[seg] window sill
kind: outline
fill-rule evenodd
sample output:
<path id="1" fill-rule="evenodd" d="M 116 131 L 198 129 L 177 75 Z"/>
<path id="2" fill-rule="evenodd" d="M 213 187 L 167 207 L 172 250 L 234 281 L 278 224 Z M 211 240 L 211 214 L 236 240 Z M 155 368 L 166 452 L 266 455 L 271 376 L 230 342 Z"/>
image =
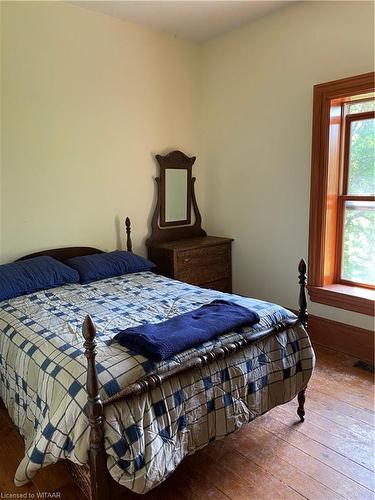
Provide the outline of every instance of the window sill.
<path id="1" fill-rule="evenodd" d="M 372 316 L 375 316 L 374 310 L 375 300 L 375 291 L 373 290 L 359 287 L 336 284 L 332 284 L 321 287 L 308 286 L 308 290 L 311 301 L 347 310 L 353 311 Z"/>

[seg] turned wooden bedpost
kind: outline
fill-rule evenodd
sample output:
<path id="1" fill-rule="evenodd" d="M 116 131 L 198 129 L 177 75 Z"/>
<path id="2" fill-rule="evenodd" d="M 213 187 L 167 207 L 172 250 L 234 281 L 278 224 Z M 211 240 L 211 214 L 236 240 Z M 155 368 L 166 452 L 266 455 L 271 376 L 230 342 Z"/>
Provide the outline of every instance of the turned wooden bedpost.
<path id="1" fill-rule="evenodd" d="M 299 417 L 301 422 L 304 422 L 305 412 L 304 406 L 305 404 L 305 399 L 306 401 L 305 395 L 307 387 L 305 387 L 299 392 L 297 397 L 298 401 L 298 406 L 297 413 Z"/>
<path id="2" fill-rule="evenodd" d="M 132 248 L 131 231 L 131 222 L 129 218 L 130 217 L 126 217 L 125 224 L 127 239 L 127 251 L 132 252 Z"/>
<path id="3" fill-rule="evenodd" d="M 307 329 L 308 319 L 307 307 L 306 288 L 306 279 L 307 281 L 306 272 L 307 268 L 306 263 L 302 258 L 298 265 L 300 291 L 299 296 L 299 310 L 298 317 L 303 326 Z M 304 409 L 305 401 L 306 386 L 298 394 L 298 406 L 297 413 L 302 423 L 304 421 L 305 411 Z"/>
<path id="4" fill-rule="evenodd" d="M 85 339 L 84 345 L 87 362 L 87 387 L 88 399 L 86 409 L 86 415 L 88 416 L 90 427 L 90 435 L 89 456 L 92 500 L 104 500 L 107 496 L 108 492 L 107 485 L 107 470 L 106 461 L 107 461 L 104 444 L 103 427 L 103 407 L 99 393 L 99 383 L 95 364 L 96 350 L 96 329 L 91 318 L 88 314 L 83 322 L 83 335 Z"/>
<path id="5" fill-rule="evenodd" d="M 298 317 L 305 328 L 307 327 L 308 317 L 307 309 L 306 288 L 306 284 L 307 278 L 306 273 L 307 267 L 303 258 L 299 263 L 298 269 L 299 275 L 298 274 L 300 288 L 299 299 L 299 310 Z"/>

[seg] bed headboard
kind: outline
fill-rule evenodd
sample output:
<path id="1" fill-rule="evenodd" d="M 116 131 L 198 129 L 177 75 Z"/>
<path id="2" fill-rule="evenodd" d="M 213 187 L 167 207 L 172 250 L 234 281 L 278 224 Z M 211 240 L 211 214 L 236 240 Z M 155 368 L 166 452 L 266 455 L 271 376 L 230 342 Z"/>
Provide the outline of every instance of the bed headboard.
<path id="1" fill-rule="evenodd" d="M 100 253 L 104 253 L 100 250 L 95 248 L 89 247 L 67 247 L 65 248 L 53 249 L 41 251 L 24 256 L 16 261 L 21 261 L 23 260 L 41 256 L 48 256 L 52 257 L 57 260 L 62 261 L 75 257 L 95 254 Z"/>
<path id="2" fill-rule="evenodd" d="M 92 247 L 65 247 L 67 248 L 62 248 L 46 250 L 26 255 L 16 261 L 21 261 L 27 259 L 40 256 L 48 256 L 52 257 L 57 260 L 62 261 L 75 257 L 103 253 L 103 251 Z M 127 217 L 125 221 L 125 227 L 127 238 L 126 242 L 128 251 L 132 252 L 131 229 L 131 223 L 129 218 Z"/>

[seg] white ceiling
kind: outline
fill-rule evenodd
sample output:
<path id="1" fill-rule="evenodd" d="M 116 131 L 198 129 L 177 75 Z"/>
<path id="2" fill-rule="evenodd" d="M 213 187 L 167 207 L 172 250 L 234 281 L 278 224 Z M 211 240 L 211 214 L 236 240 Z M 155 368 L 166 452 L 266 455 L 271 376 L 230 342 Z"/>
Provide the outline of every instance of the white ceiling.
<path id="1" fill-rule="evenodd" d="M 69 2 L 84 8 L 157 29 L 198 43 L 205 42 L 211 38 L 259 18 L 292 2 L 294 0 L 278 1 L 266 0 L 260 1 L 246 0 L 248 1 L 206 0 L 175 1 L 121 0 L 116 1 L 106 0 L 93 1 L 89 0 L 85 1 L 74 0 Z"/>

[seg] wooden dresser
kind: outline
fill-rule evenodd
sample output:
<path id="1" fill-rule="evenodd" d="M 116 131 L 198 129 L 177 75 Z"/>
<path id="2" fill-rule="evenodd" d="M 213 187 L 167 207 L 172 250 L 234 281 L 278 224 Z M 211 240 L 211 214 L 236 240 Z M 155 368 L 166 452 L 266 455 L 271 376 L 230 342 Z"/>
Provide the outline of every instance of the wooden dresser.
<path id="1" fill-rule="evenodd" d="M 156 264 L 155 272 L 187 283 L 230 293 L 232 289 L 231 248 L 232 239 L 226 238 L 206 236 L 175 240 L 173 241 L 156 243 L 148 245 L 148 251 L 150 260 Z"/>

